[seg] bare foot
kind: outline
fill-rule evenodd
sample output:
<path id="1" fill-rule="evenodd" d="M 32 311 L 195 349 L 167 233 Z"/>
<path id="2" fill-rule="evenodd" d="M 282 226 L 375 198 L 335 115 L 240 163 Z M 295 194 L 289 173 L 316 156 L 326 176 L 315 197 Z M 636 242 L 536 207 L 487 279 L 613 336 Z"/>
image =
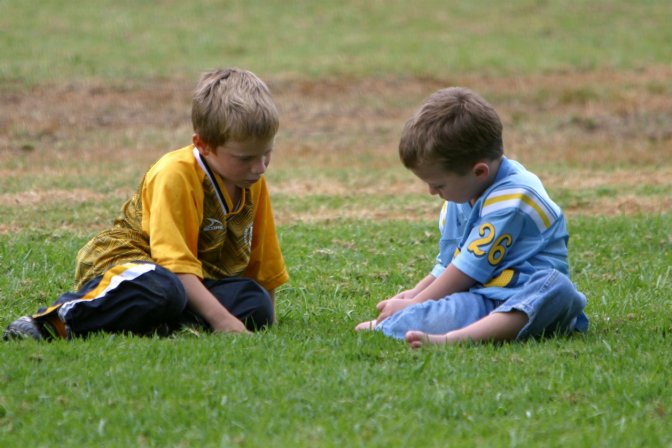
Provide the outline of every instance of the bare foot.
<path id="1" fill-rule="evenodd" d="M 405 336 L 406 340 L 411 347 L 415 349 L 420 348 L 424 344 L 445 344 L 448 342 L 448 338 L 446 334 L 429 334 L 419 331 L 408 331 Z"/>
<path id="2" fill-rule="evenodd" d="M 374 330 L 377 324 L 377 320 L 372 320 L 368 321 L 362 322 L 356 325 L 355 330 L 356 331 L 370 331 Z"/>

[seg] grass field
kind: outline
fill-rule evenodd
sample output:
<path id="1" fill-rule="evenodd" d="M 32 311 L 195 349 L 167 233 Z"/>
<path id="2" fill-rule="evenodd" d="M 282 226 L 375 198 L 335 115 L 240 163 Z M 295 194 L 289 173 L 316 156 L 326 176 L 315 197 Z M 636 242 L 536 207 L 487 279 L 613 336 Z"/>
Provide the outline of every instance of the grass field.
<path id="1" fill-rule="evenodd" d="M 672 446 L 672 357 L 669 349 L 672 330 L 672 51 L 672 8 L 667 1 L 616 1 L 406 2 L 212 1 L 174 2 L 0 0 L 0 326 L 49 302 L 71 287 L 76 250 L 94 233 L 108 225 L 149 165 L 162 153 L 190 143 L 190 93 L 200 71 L 231 64 L 252 69 L 269 82 L 283 119 L 268 177 L 291 282 L 278 291 L 278 327 L 244 338 L 186 332 L 165 339 L 102 335 L 85 340 L 44 344 L 27 341 L 0 344 L 0 447 L 51 446 L 623 446 Z M 448 85 L 465 85 L 484 95 L 503 116 L 507 153 L 538 173 L 569 218 L 572 277 L 589 300 L 590 331 L 585 336 L 510 344 L 432 348 L 415 351 L 377 334 L 355 334 L 353 325 L 373 315 L 375 302 L 413 284 L 431 268 L 436 250 L 438 202 L 397 162 L 396 145 L 403 122 L 429 93 Z"/>

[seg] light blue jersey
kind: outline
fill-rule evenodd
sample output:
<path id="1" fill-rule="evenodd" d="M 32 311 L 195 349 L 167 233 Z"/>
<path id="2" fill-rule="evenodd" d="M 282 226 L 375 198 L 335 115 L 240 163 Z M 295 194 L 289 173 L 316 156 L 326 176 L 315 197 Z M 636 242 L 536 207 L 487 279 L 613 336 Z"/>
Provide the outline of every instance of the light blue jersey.
<path id="1" fill-rule="evenodd" d="M 441 235 L 439 254 L 432 275 L 438 277 L 450 263 L 477 282 L 470 290 L 493 300 L 506 300 L 526 284 L 533 273 L 543 269 L 555 269 L 568 276 L 567 248 L 568 236 L 565 219 L 560 207 L 551 200 L 538 177 L 525 169 L 521 164 L 504 157 L 494 182 L 478 199 L 474 205 L 445 202 L 439 220 Z"/>

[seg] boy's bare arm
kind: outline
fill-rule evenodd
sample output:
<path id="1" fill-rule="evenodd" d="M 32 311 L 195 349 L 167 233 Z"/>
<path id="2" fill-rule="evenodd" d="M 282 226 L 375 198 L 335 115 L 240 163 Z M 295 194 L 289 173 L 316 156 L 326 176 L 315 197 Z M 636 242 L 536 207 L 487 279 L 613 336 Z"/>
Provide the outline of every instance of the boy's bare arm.
<path id="1" fill-rule="evenodd" d="M 443 273 L 433 282 L 412 299 L 416 303 L 421 303 L 430 300 L 437 300 L 453 293 L 467 291 L 475 282 L 475 280 L 463 273 L 452 264 L 449 264 Z"/>
<path id="2" fill-rule="evenodd" d="M 412 288 L 401 292 L 390 298 L 380 302 L 377 305 L 379 311 L 381 311 L 380 304 L 386 304 L 392 301 L 400 300 L 410 302 L 416 296 L 435 281 L 437 278 L 430 274 L 429 274 L 421 280 Z M 364 331 L 373 330 L 379 321 L 389 317 L 389 315 L 385 315 L 381 320 L 380 316 L 376 319 L 359 323 L 354 329 L 358 331 Z M 392 306 L 389 310 L 393 310 Z"/>
<path id="3" fill-rule="evenodd" d="M 468 290 L 476 281 L 463 273 L 451 264 L 445 270 L 441 275 L 431 282 L 414 297 L 410 300 L 393 298 L 382 301 L 376 306 L 380 313 L 376 321 L 380 322 L 395 313 L 411 305 L 424 302 L 428 300 L 438 300 L 450 294 Z M 425 282 L 426 278 L 420 282 Z"/>
<path id="4" fill-rule="evenodd" d="M 215 332 L 249 333 L 244 324 L 226 309 L 203 284 L 199 278 L 192 274 L 177 274 L 184 286 L 190 308 L 196 312 L 208 322 Z"/>
<path id="5" fill-rule="evenodd" d="M 391 299 L 403 299 L 405 300 L 412 299 L 432 283 L 433 283 L 436 278 L 433 275 L 429 274 L 417 283 L 416 286 L 411 289 L 403 291 L 390 298 Z"/>

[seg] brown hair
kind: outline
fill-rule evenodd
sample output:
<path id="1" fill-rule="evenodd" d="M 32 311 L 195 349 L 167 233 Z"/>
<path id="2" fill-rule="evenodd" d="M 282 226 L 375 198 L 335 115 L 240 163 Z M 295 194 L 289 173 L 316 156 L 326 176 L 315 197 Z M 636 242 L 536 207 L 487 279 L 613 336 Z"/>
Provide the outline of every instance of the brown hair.
<path id="1" fill-rule="evenodd" d="M 279 116 L 270 91 L 264 82 L 251 72 L 235 68 L 229 68 L 210 71 L 203 74 L 194 92 L 192 102 L 192 122 L 194 131 L 214 149 L 230 140 L 242 141 L 249 138 L 271 138 L 276 134 L 279 127 Z"/>
<path id="2" fill-rule="evenodd" d="M 492 106 L 476 93 L 462 87 L 452 87 L 437 91 L 425 100 L 420 109 L 408 120 L 403 129 L 399 145 L 399 154 L 403 164 L 409 169 L 413 169 L 426 162 L 440 163 L 447 171 L 463 174 L 480 160 L 494 160 L 500 158 L 503 154 L 502 124 L 498 115 Z"/>

